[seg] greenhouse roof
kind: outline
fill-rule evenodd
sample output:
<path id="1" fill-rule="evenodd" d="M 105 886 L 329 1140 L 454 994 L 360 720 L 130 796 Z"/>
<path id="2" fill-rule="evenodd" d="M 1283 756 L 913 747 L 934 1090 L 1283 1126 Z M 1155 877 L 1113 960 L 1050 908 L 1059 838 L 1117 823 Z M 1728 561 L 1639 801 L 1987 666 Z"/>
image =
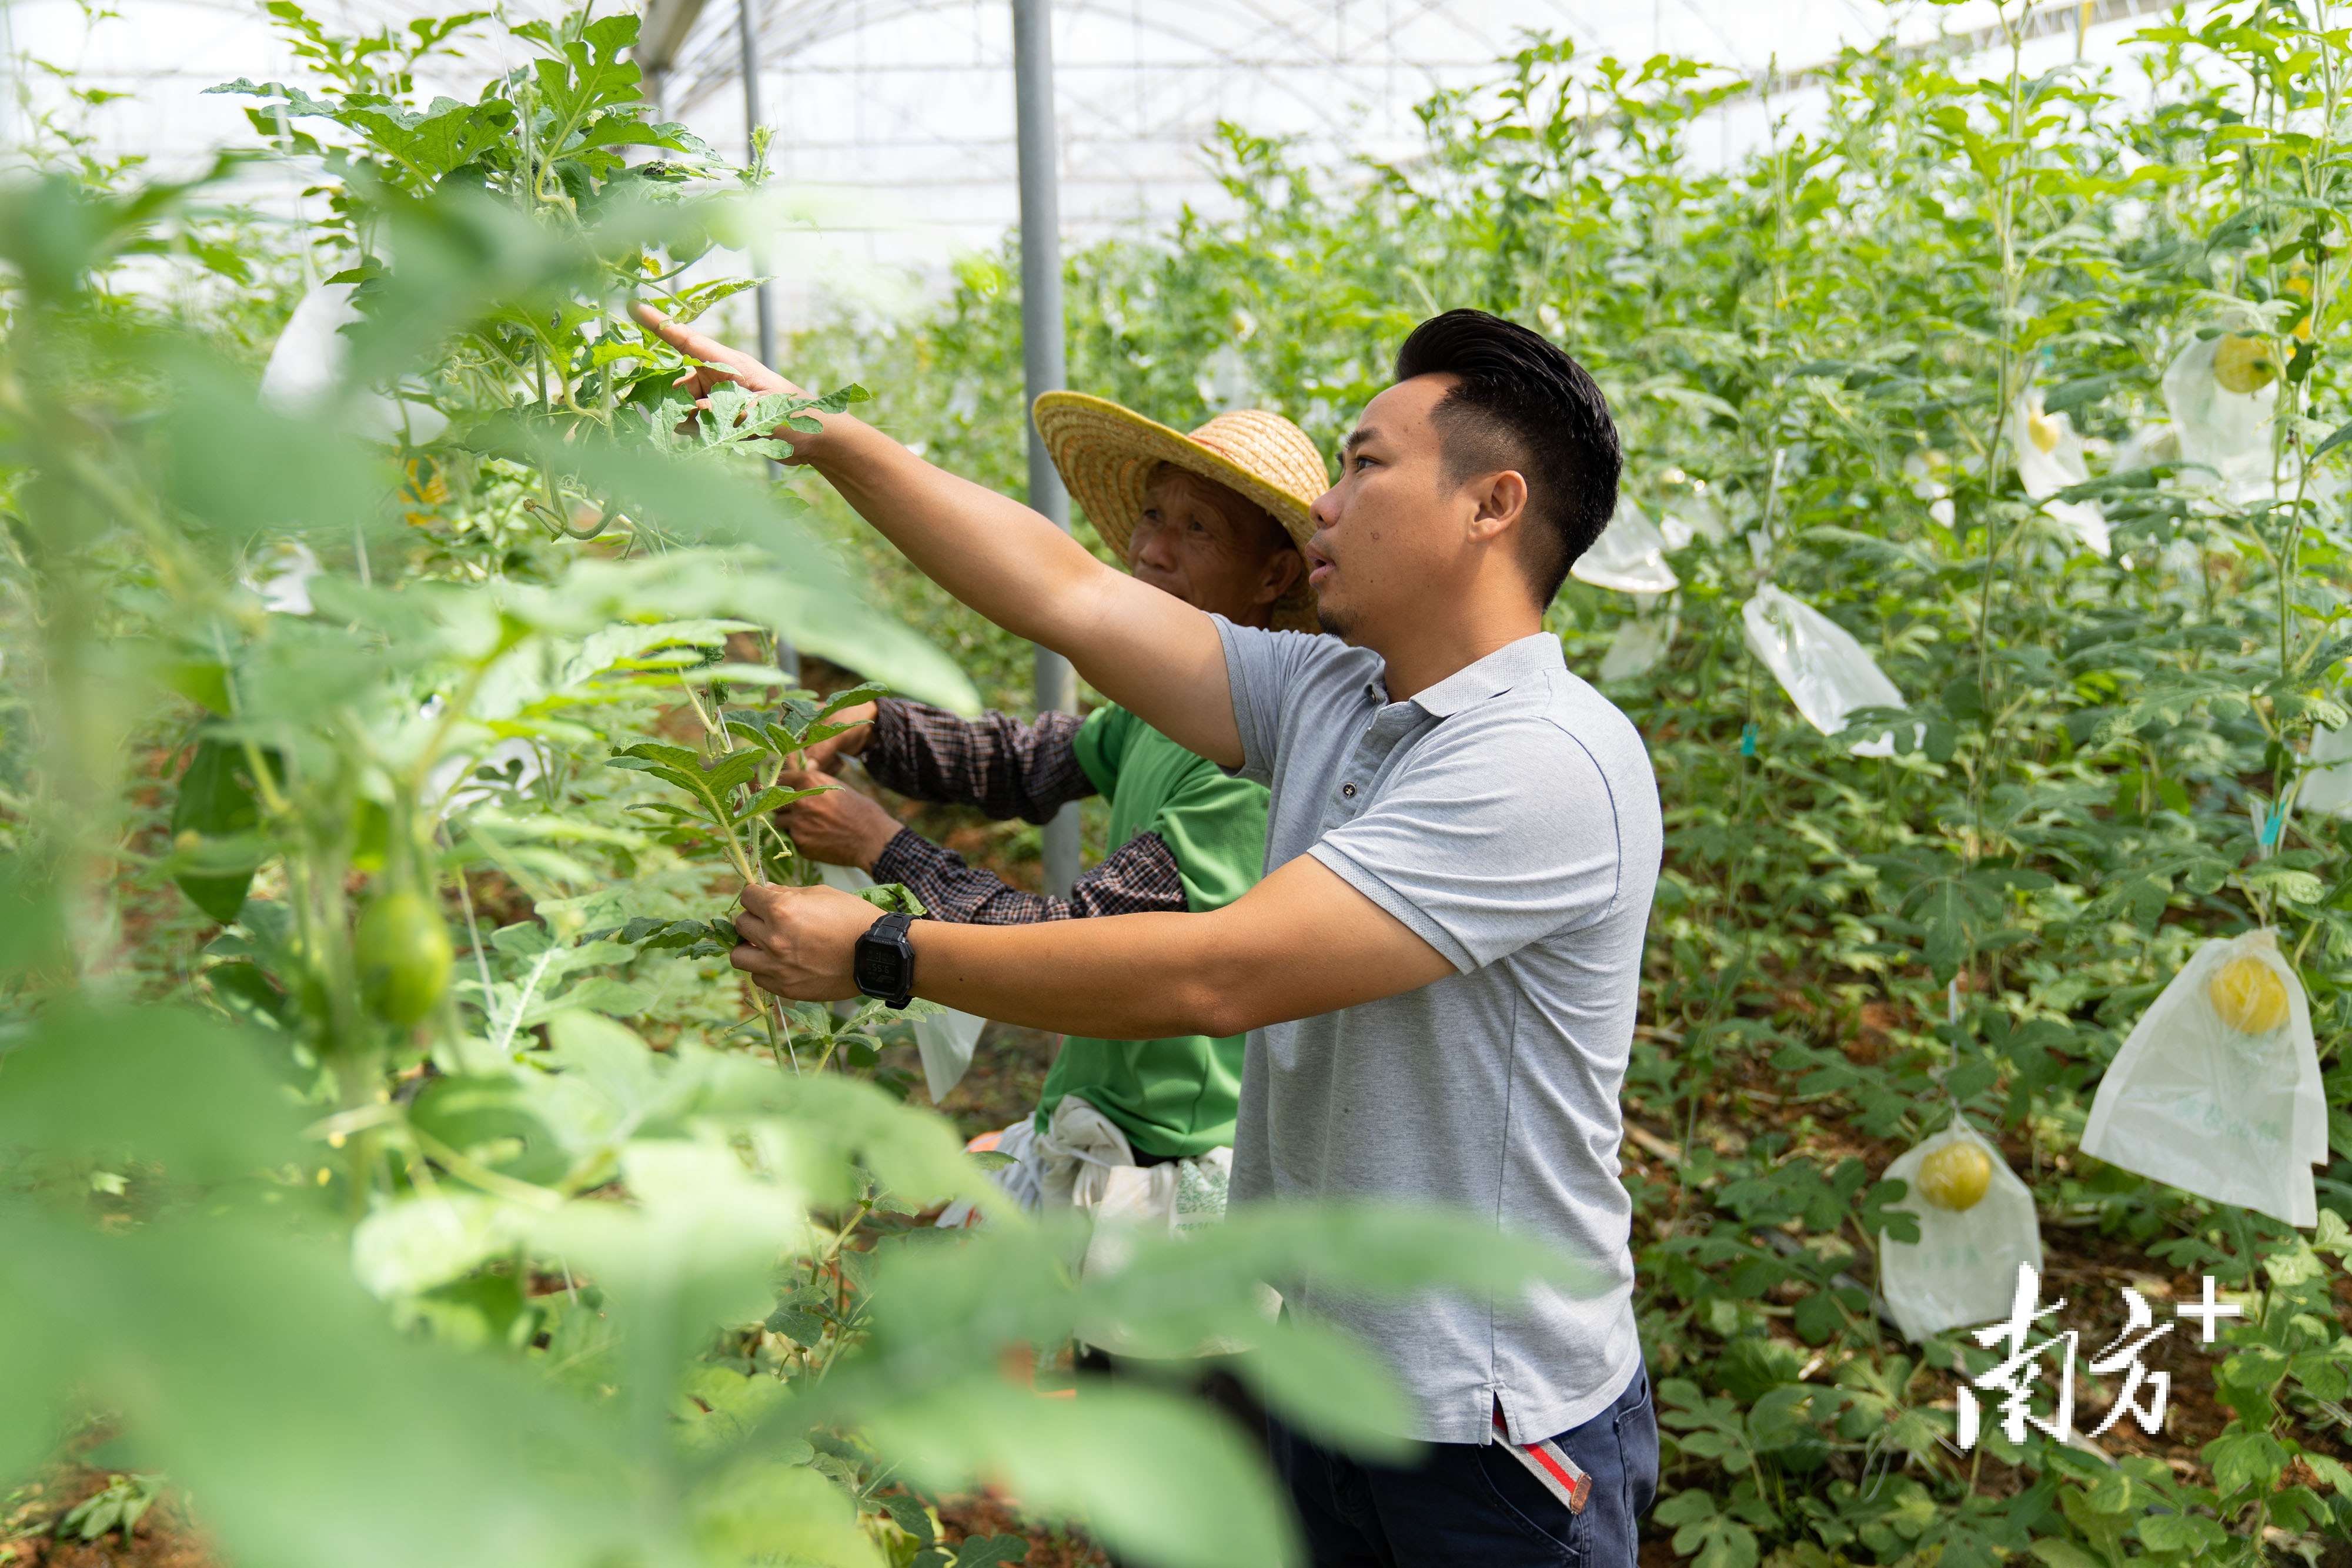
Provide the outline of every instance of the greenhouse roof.
<path id="1" fill-rule="evenodd" d="M 1997 19 L 1986 0 L 1954 6 L 1853 0 L 1654 0 L 1646 6 L 1558 0 L 1062 0 L 1053 5 L 1064 226 L 1074 239 L 1222 204 L 1206 145 L 1223 121 L 1322 150 L 1397 159 L 1418 151 L 1416 106 L 1434 90 L 1492 78 L 1496 62 L 1538 34 L 1574 43 L 1580 54 L 1638 59 L 1663 50 L 1703 59 L 1760 80 L 1790 74 L 1887 35 L 1916 43 L 1980 33 Z M 760 45 L 761 120 L 776 128 L 772 164 L 792 193 L 796 232 L 772 262 L 785 277 L 887 295 L 960 252 L 993 244 L 1017 217 L 1008 0 L 748 0 Z M 256 4 L 244 0 L 122 0 L 101 11 L 74 0 L 18 0 L 11 8 L 16 46 L 35 62 L 26 86 L 36 106 L 82 117 L 102 148 L 182 166 L 218 143 L 249 139 L 234 99 L 203 96 L 205 89 L 236 77 L 288 77 L 299 68 Z M 665 110 L 725 150 L 744 145 L 740 12 L 734 0 L 656 0 L 647 47 Z M 2038 7 L 2032 52 L 2056 65 L 2076 51 L 2107 53 L 2158 0 L 2102 0 Z M 313 10 L 332 30 L 361 31 L 459 8 L 409 0 L 325 0 Z M 1753 95 L 1719 115 L 1725 153 L 1765 133 L 1767 107 Z M 482 74 L 509 66 L 487 44 L 431 87 L 470 98 Z M 62 101 L 68 77 L 75 88 L 126 94 L 78 110 Z M 557 9 L 551 0 L 520 0 L 509 12 Z"/>

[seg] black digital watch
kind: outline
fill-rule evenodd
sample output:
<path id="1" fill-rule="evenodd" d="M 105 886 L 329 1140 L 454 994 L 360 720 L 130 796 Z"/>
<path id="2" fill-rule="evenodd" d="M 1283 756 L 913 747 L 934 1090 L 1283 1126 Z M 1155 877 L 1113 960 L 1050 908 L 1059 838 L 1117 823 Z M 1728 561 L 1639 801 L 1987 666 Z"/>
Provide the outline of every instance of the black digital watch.
<path id="1" fill-rule="evenodd" d="M 893 1009 L 904 1009 L 911 998 L 914 954 L 908 932 L 913 917 L 901 912 L 884 914 L 857 941 L 854 948 L 853 977 L 860 993 L 884 1001 Z"/>

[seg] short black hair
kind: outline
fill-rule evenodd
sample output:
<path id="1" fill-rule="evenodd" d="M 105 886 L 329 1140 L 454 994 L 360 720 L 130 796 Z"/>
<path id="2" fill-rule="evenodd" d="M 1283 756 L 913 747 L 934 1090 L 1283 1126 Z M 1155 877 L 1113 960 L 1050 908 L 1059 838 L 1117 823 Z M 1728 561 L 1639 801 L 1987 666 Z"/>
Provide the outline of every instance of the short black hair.
<path id="1" fill-rule="evenodd" d="M 1549 605 L 1572 565 L 1601 536 L 1614 511 L 1622 462 L 1619 436 L 1602 392 L 1570 354 L 1532 330 L 1482 310 L 1458 308 L 1424 321 L 1410 335 L 1397 355 L 1396 381 L 1446 372 L 1460 378 L 1434 411 L 1449 476 L 1458 480 L 1481 472 L 1516 469 L 1528 483 L 1529 521 L 1524 558 L 1539 605 Z"/>

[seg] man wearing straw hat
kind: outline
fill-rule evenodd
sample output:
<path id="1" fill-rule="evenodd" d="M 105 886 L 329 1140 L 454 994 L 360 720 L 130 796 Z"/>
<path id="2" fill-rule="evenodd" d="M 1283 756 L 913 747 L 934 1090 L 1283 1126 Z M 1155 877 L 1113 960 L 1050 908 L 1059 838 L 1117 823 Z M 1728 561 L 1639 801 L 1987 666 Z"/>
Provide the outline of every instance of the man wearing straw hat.
<path id="1" fill-rule="evenodd" d="M 1066 802 L 1099 791 L 1109 802 L 1111 852 L 1060 898 L 1022 892 L 907 829 L 877 801 L 847 789 L 805 797 L 782 814 L 798 849 L 812 858 L 910 886 L 935 918 L 1006 925 L 1120 913 L 1208 911 L 1229 904 L 1258 882 L 1264 861 L 1268 791 L 1189 752 L 1114 704 L 1086 718 L 1047 713 L 1027 726 L 997 713 L 971 721 L 912 701 L 888 699 L 844 711 L 850 730 L 809 748 L 812 766 L 832 774 L 855 755 L 876 780 L 903 796 L 971 805 L 996 818 L 1045 821 Z M 1307 509 L 1328 486 L 1324 464 L 1310 439 L 1291 421 L 1261 410 L 1224 413 L 1186 436 L 1102 400 L 1055 394 L 1079 424 L 1055 455 L 1073 495 L 1137 580 L 1239 625 L 1304 630 L 1314 623 L 1300 547 L 1312 529 Z M 1140 1040 L 1066 1038 L 1049 1074 L 1034 1117 L 976 1142 L 1016 1159 L 1000 1178 L 1027 1207 L 1097 1207 L 1115 1190 L 1122 1203 L 1204 1220 L 1223 1207 L 1244 1039 L 1192 1034 Z M 779 780 L 791 789 L 824 782 L 813 772 Z M 1149 1179 L 1113 1178 L 1121 1166 L 1150 1169 Z"/>
<path id="2" fill-rule="evenodd" d="M 1363 409 L 1306 549 L 1324 638 L 1234 626 L 1111 571 L 1034 512 L 940 470 L 854 417 L 827 415 L 819 433 L 777 432 L 922 570 L 1000 626 L 1064 653 L 1102 691 L 1191 750 L 1272 784 L 1266 876 L 1224 909 L 1012 927 L 902 923 L 832 889 L 748 889 L 733 962 L 776 995 L 822 1000 L 898 988 L 988 1017 L 1110 1037 L 1250 1030 L 1234 1154 L 1234 1201 L 1373 1197 L 1444 1203 L 1550 1244 L 1576 1267 L 1510 1301 L 1432 1291 L 1398 1305 L 1286 1282 L 1288 1305 L 1349 1330 L 1384 1356 L 1412 1402 L 1419 1463 L 1356 1461 L 1278 1426 L 1268 1434 L 1318 1565 L 1596 1563 L 1632 1568 L 1656 1479 L 1658 1439 L 1632 1304 L 1631 1203 L 1618 1175 L 1622 1087 L 1664 831 L 1654 778 L 1638 731 L 1572 673 L 1541 620 L 1570 566 L 1608 525 L 1622 459 L 1605 401 L 1583 368 L 1537 333 L 1479 311 L 1454 310 L 1422 323 L 1400 349 L 1395 381 Z M 760 392 L 786 388 L 771 370 L 651 317 L 675 346 Z M 1041 418 L 1050 445 L 1068 431 Z"/>

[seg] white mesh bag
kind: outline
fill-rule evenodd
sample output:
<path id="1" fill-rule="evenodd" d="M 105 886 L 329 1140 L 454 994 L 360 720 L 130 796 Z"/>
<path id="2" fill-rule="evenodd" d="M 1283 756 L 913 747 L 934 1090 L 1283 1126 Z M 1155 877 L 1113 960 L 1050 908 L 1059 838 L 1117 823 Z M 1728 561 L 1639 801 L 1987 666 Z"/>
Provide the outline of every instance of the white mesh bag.
<path id="1" fill-rule="evenodd" d="M 2080 1147 L 2087 1155 L 2207 1199 L 2252 1208 L 2300 1228 L 2317 1222 L 2312 1166 L 2328 1160 L 2326 1109 L 2305 994 L 2269 929 L 2205 942 L 2137 1023 L 2098 1087 Z"/>

